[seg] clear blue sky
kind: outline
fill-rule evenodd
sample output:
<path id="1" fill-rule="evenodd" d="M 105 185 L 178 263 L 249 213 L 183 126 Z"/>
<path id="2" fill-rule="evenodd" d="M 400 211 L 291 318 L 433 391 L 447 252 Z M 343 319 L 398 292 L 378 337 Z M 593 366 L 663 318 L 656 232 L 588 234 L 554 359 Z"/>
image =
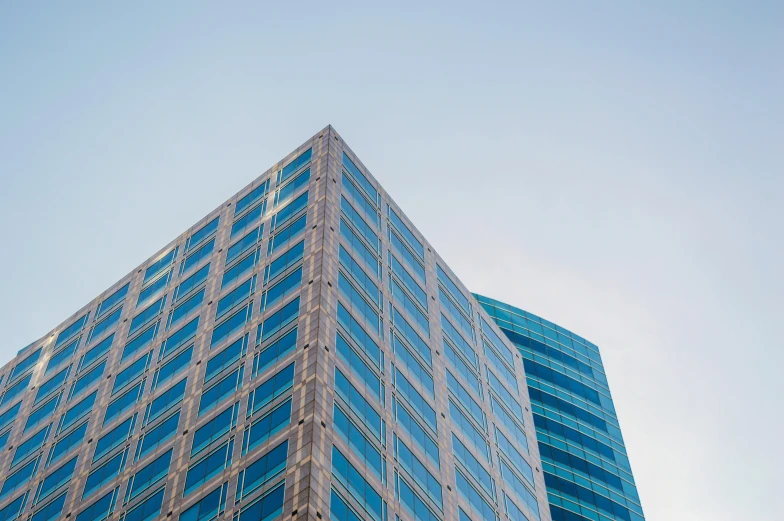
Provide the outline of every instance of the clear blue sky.
<path id="1" fill-rule="evenodd" d="M 0 212 L 4 248 L 0 257 L 0 363 L 52 328 L 325 125 L 332 123 L 467 285 L 474 290 L 533 311 L 591 339 L 601 346 L 647 518 L 671 521 L 781 519 L 780 482 L 784 463 L 782 407 L 784 236 L 784 5 L 780 2 L 638 2 L 436 3 L 171 2 L 4 2 L 0 8 Z"/>

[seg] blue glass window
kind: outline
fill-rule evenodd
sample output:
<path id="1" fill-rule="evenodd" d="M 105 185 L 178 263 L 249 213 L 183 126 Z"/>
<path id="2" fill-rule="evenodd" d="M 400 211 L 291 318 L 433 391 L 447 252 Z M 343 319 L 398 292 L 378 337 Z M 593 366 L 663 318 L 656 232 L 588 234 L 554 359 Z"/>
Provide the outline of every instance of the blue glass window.
<path id="1" fill-rule="evenodd" d="M 469 320 L 447 295 L 447 294 L 439 285 L 439 300 L 443 308 L 447 309 L 454 321 L 459 325 L 469 338 L 473 338 L 473 329 L 470 321 Z"/>
<path id="2" fill-rule="evenodd" d="M 30 521 L 47 521 L 59 517 L 62 511 L 65 501 L 67 495 L 67 491 L 62 494 L 35 512 L 30 519 Z"/>
<path id="3" fill-rule="evenodd" d="M 340 301 L 338 301 L 338 321 L 346 330 L 362 349 L 374 364 L 377 369 L 381 370 L 383 363 L 383 354 L 378 345 L 365 331 L 359 323 L 353 317 Z"/>
<path id="4" fill-rule="evenodd" d="M 180 416 L 180 411 L 178 411 L 164 420 L 151 429 L 147 430 L 142 436 L 138 445 L 135 458 L 137 461 L 153 450 L 158 448 L 175 435 L 178 427 Z"/>
<path id="5" fill-rule="evenodd" d="M 66 435 L 60 437 L 50 453 L 49 458 L 48 465 L 50 465 L 60 457 L 67 453 L 73 448 L 84 443 L 84 437 L 88 426 L 88 422 L 85 422 Z"/>
<path id="6" fill-rule="evenodd" d="M 128 358 L 146 347 L 156 338 L 160 321 L 142 332 L 132 340 L 126 344 L 121 357 L 121 362 L 124 362 Z"/>
<path id="7" fill-rule="evenodd" d="M 10 521 L 15 520 L 24 509 L 28 495 L 26 492 L 8 504 L 7 506 L 0 510 L 0 521 Z"/>
<path id="8" fill-rule="evenodd" d="M 231 465 L 234 442 L 233 437 L 223 445 L 212 452 L 200 461 L 190 466 L 186 476 L 184 494 L 186 496 L 205 483 L 211 478 Z"/>
<path id="9" fill-rule="evenodd" d="M 474 426 L 470 419 L 454 403 L 450 398 L 449 402 L 450 410 L 450 416 L 453 422 L 460 430 L 471 442 L 475 446 L 479 453 L 483 454 L 488 461 L 491 461 L 489 446 L 482 432 Z"/>
<path id="10" fill-rule="evenodd" d="M 295 220 L 285 228 L 281 230 L 276 230 L 276 232 L 269 241 L 267 253 L 268 257 L 273 255 L 280 249 L 286 246 L 306 228 L 307 216 L 304 214 Z"/>
<path id="11" fill-rule="evenodd" d="M 291 398 L 260 418 L 252 424 L 250 428 L 246 429 L 243 440 L 243 454 L 261 444 L 290 423 L 291 419 Z"/>
<path id="12" fill-rule="evenodd" d="M 400 502 L 412 513 L 414 518 L 418 521 L 439 521 L 439 517 L 431 511 L 427 505 L 399 474 L 396 474 L 396 489 Z"/>
<path id="13" fill-rule="evenodd" d="M 432 367 L 432 354 L 429 345 L 421 338 L 413 327 L 404 318 L 397 308 L 393 308 L 393 324 L 395 328 L 402 336 L 415 350 L 430 367 Z"/>
<path id="14" fill-rule="evenodd" d="M 271 262 L 265 269 L 265 284 L 287 269 L 295 264 L 303 258 L 304 248 L 304 240 L 303 240 L 293 246 L 283 254 Z"/>
<path id="15" fill-rule="evenodd" d="M 55 343 L 55 349 L 65 343 L 82 330 L 88 319 L 89 312 L 81 317 L 69 326 L 59 333 Z M 9 377 L 10 380 L 13 377 Z"/>
<path id="16" fill-rule="evenodd" d="M 375 202 L 371 203 L 363 194 L 350 178 L 343 171 L 342 180 L 342 186 L 351 197 L 355 205 L 356 205 L 363 209 L 365 215 L 370 219 L 377 229 L 380 228 L 380 217 L 379 217 Z"/>
<path id="17" fill-rule="evenodd" d="M 503 459 L 500 460 L 501 474 L 505 482 L 528 507 L 536 519 L 539 519 L 539 512 L 538 503 L 535 496 L 524 483 L 511 469 Z"/>
<path id="18" fill-rule="evenodd" d="M 401 406 L 397 400 L 393 400 L 395 418 L 398 426 L 402 426 L 403 428 L 426 454 L 437 467 L 440 467 L 440 462 L 438 446 L 437 442 L 433 440 L 412 416 L 405 407 Z"/>
<path id="19" fill-rule="evenodd" d="M 296 298 L 265 319 L 263 323 L 259 325 L 257 336 L 263 342 L 279 331 L 285 326 L 293 321 L 298 317 L 299 313 L 300 297 Z"/>
<path id="20" fill-rule="evenodd" d="M 285 470 L 287 465 L 288 447 L 288 439 L 262 456 L 252 463 L 244 470 L 240 471 L 235 501 L 238 501 L 257 490 L 273 479 Z"/>
<path id="21" fill-rule="evenodd" d="M 269 179 L 267 179 L 244 196 L 238 200 L 235 206 L 235 216 L 242 212 L 267 194 L 270 185 Z"/>
<path id="22" fill-rule="evenodd" d="M 170 270 L 163 275 L 153 281 L 140 292 L 137 302 L 136 308 L 142 307 L 154 297 L 160 294 L 167 286 L 171 278 L 173 270 Z"/>
<path id="23" fill-rule="evenodd" d="M 346 339 L 340 333 L 336 333 L 336 349 L 339 355 L 348 363 L 351 368 L 353 373 L 360 377 L 365 382 L 365 388 L 372 392 L 378 401 L 383 404 L 383 390 L 380 378 L 376 375 L 364 361 L 363 357 L 354 351 Z"/>
<path id="24" fill-rule="evenodd" d="M 114 385 L 112 389 L 112 394 L 114 394 L 132 382 L 136 378 L 142 374 L 149 366 L 152 355 L 152 350 L 146 355 L 142 356 L 117 374 Z"/>
<path id="25" fill-rule="evenodd" d="M 191 346 L 181 352 L 170 361 L 159 368 L 153 382 L 152 390 L 156 389 L 166 382 L 183 369 L 188 366 L 192 358 L 193 346 Z"/>
<path id="26" fill-rule="evenodd" d="M 487 493 L 491 498 L 495 498 L 495 492 L 494 481 L 490 474 L 478 460 L 473 456 L 469 450 L 453 432 L 452 436 L 453 452 L 456 458 L 468 471 Z"/>
<path id="27" fill-rule="evenodd" d="M 470 317 L 472 314 L 472 308 L 468 300 L 462 292 L 441 267 L 438 263 L 436 266 L 438 279 L 444 286 L 455 301 L 466 315 Z"/>
<path id="28" fill-rule="evenodd" d="M 442 330 L 446 337 L 475 368 L 478 369 L 478 359 L 475 352 L 471 346 L 461 335 L 442 312 L 441 317 Z"/>
<path id="29" fill-rule="evenodd" d="M 361 267 L 341 244 L 339 247 L 339 259 L 342 266 L 350 273 L 352 277 L 367 294 L 378 308 L 381 308 L 381 295 L 377 285 L 364 271 Z"/>
<path id="30" fill-rule="evenodd" d="M 381 327 L 379 314 L 372 305 L 367 302 L 359 291 L 348 280 L 340 270 L 338 276 L 338 286 L 344 296 L 349 300 L 352 311 L 359 314 L 364 317 L 367 323 L 377 334 L 381 334 Z"/>
<path id="31" fill-rule="evenodd" d="M 356 235 L 348 224 L 341 217 L 340 226 L 340 232 L 342 237 L 351 247 L 353 251 L 357 254 L 376 277 L 380 277 L 381 267 L 379 260 L 373 251 L 369 249 L 361 239 Z"/>
<path id="32" fill-rule="evenodd" d="M 254 356 L 252 377 L 254 378 L 265 371 L 292 352 L 296 346 L 298 329 L 295 328 L 290 331 L 263 349 Z"/>
<path id="33" fill-rule="evenodd" d="M 206 382 L 232 365 L 237 361 L 246 353 L 248 340 L 247 334 L 236 340 L 219 353 L 209 360 L 206 364 L 205 376 L 204 381 Z"/>
<path id="34" fill-rule="evenodd" d="M 413 252 L 418 255 L 420 259 L 424 260 L 424 248 L 422 244 L 410 230 L 407 225 L 404 224 L 402 220 L 393 209 L 389 206 L 389 215 L 390 221 L 393 226 L 401 235 Z"/>
<path id="35" fill-rule="evenodd" d="M 403 442 L 403 441 L 396 437 L 395 442 L 396 456 L 401 465 L 415 480 L 435 503 L 443 510 L 443 506 L 442 487 L 438 480 Z"/>
<path id="36" fill-rule="evenodd" d="M 250 394 L 248 400 L 248 415 L 254 414 L 271 403 L 277 398 L 281 396 L 291 388 L 293 384 L 295 366 L 293 362 L 255 388 Z"/>
<path id="37" fill-rule="evenodd" d="M 386 469 L 385 461 L 382 457 L 381 453 L 364 435 L 359 427 L 354 424 L 346 413 L 336 404 L 333 406 L 333 423 L 337 430 L 348 444 L 359 459 L 363 461 L 367 467 L 374 472 L 376 476 L 382 483 L 385 481 Z"/>
<path id="38" fill-rule="evenodd" d="M 120 474 L 124 469 L 127 461 L 128 453 L 128 448 L 112 457 L 103 464 L 91 472 L 88 476 L 83 491 L 82 500 L 83 500 Z"/>
<path id="39" fill-rule="evenodd" d="M 312 148 L 310 148 L 296 158 L 282 169 L 278 176 L 277 183 L 279 185 L 286 181 L 289 177 L 297 172 L 301 168 L 311 161 L 312 155 Z"/>
<path id="40" fill-rule="evenodd" d="M 126 495 L 126 501 L 132 499 L 166 476 L 168 472 L 171 460 L 172 451 L 171 449 L 141 469 L 131 478 Z"/>
<path id="41" fill-rule="evenodd" d="M 179 518 L 179 521 L 207 521 L 215 519 L 221 515 L 225 511 L 228 485 L 228 481 L 205 496 L 182 513 Z"/>
<path id="42" fill-rule="evenodd" d="M 300 189 L 308 184 L 310 179 L 310 168 L 304 171 L 290 182 L 278 190 L 275 197 L 274 203 L 276 207 L 282 200 L 283 202 L 293 195 Z"/>
<path id="43" fill-rule="evenodd" d="M 525 433 L 515 420 L 500 403 L 500 402 L 495 396 L 490 394 L 491 410 L 500 421 L 508 430 L 512 438 L 524 445 L 524 449 L 528 452 L 528 443 Z"/>
<path id="44" fill-rule="evenodd" d="M 419 360 L 396 335 L 393 335 L 393 345 L 394 351 L 398 359 L 406 366 L 408 370 L 431 395 L 434 396 L 434 383 L 433 378 L 419 361 Z"/>
<path id="45" fill-rule="evenodd" d="M 221 401 L 228 396 L 238 390 L 241 386 L 244 373 L 244 364 L 222 379 L 210 388 L 203 390 L 199 405 L 199 416 L 217 405 Z"/>
<path id="46" fill-rule="evenodd" d="M 484 319 L 480 317 L 481 329 L 496 350 L 506 361 L 510 366 L 514 367 L 514 356 L 512 352 L 503 342 L 497 334 L 493 331 L 491 327 Z"/>
<path id="47" fill-rule="evenodd" d="M 512 463 L 514 468 L 520 472 L 532 487 L 534 487 L 534 480 L 533 471 L 530 465 L 507 438 L 499 429 L 495 429 L 496 440 L 501 451 Z"/>
<path id="48" fill-rule="evenodd" d="M 302 278 L 302 267 L 300 267 L 271 287 L 265 292 L 263 308 L 266 309 L 272 306 L 285 297 L 298 289 L 301 284 Z"/>
<path id="49" fill-rule="evenodd" d="M 338 394 L 360 418 L 368 429 L 379 441 L 383 441 L 384 437 L 384 425 L 380 415 L 366 399 L 362 395 L 359 390 L 355 387 L 341 371 L 336 366 L 335 371 L 335 388 Z"/>
<path id="50" fill-rule="evenodd" d="M 15 384 L 10 387 L 8 387 L 3 395 L 2 400 L 0 400 L 0 405 L 3 405 L 9 402 L 18 395 L 23 392 L 27 390 L 29 384 L 33 373 L 29 373 L 19 381 Z"/>
<path id="51" fill-rule="evenodd" d="M 377 235 L 369 225 L 364 220 L 360 214 L 348 201 L 345 197 L 341 195 L 341 210 L 343 213 L 359 232 L 375 252 L 377 254 L 381 254 L 380 241 Z"/>
<path id="52" fill-rule="evenodd" d="M 123 518 L 122 516 L 122 521 L 145 521 L 157 517 L 160 513 L 165 490 L 165 488 L 162 488 L 150 496 L 127 512 Z"/>
<path id="53" fill-rule="evenodd" d="M 27 484 L 27 483 L 37 470 L 40 459 L 39 457 L 32 460 L 13 473 L 7 476 L 0 491 L 0 498 L 3 498 L 17 489 Z"/>
<path id="54" fill-rule="evenodd" d="M 221 285 L 221 289 L 223 289 L 251 270 L 256 264 L 260 256 L 260 250 L 256 249 L 250 254 L 246 256 L 224 272 Z"/>
<path id="55" fill-rule="evenodd" d="M 96 312 L 95 317 L 97 319 L 113 308 L 117 304 L 124 300 L 130 286 L 130 282 L 127 283 L 112 294 L 101 302 Z"/>
<path id="56" fill-rule="evenodd" d="M 491 370 L 488 368 L 487 372 L 488 374 L 488 381 L 490 388 L 494 391 L 501 401 L 513 414 L 519 421 L 523 421 L 523 414 L 522 407 Z"/>
<path id="57" fill-rule="evenodd" d="M 504 494 L 504 502 L 506 509 L 507 514 L 512 521 L 529 521 L 527 516 L 523 512 L 509 497 L 505 492 Z M 552 516 L 555 518 L 555 515 Z"/>
<path id="58" fill-rule="evenodd" d="M 516 392 L 518 387 L 516 378 L 513 370 L 507 366 L 505 362 L 501 358 L 489 344 L 483 340 L 482 342 L 485 349 L 485 354 L 498 372 L 504 379 Z"/>
<path id="59" fill-rule="evenodd" d="M 52 393 L 60 388 L 65 382 L 70 371 L 70 366 L 61 371 L 51 378 L 39 386 L 34 403 L 35 406 Z"/>
<path id="60" fill-rule="evenodd" d="M 143 391 L 145 379 L 140 382 L 109 404 L 106 411 L 103 424 L 104 426 L 109 422 L 137 403 Z"/>
<path id="61" fill-rule="evenodd" d="M 398 235 L 390 229 L 389 236 L 390 242 L 393 248 L 403 259 L 420 279 L 423 283 L 426 282 L 426 276 L 424 267 L 404 244 Z"/>
<path id="62" fill-rule="evenodd" d="M 344 455 L 333 444 L 332 457 L 332 473 L 349 491 L 354 498 L 361 504 L 366 511 L 375 521 L 382 521 L 385 517 L 385 509 L 381 497 L 364 478 L 362 472 L 352 465 Z"/>
<path id="63" fill-rule="evenodd" d="M 477 423 L 479 425 L 483 428 L 485 428 L 485 417 L 481 406 L 460 383 L 454 375 L 447 369 L 446 372 L 447 387 L 454 395 L 457 399 L 457 402 L 463 406 Z"/>
<path id="64" fill-rule="evenodd" d="M 227 250 L 226 265 L 230 264 L 235 259 L 255 246 L 263 233 L 263 226 L 255 228 L 229 247 Z"/>
<path id="65" fill-rule="evenodd" d="M 456 484 L 459 491 L 467 500 L 471 506 L 477 513 L 483 521 L 496 521 L 498 517 L 493 507 L 469 482 L 459 469 L 455 468 Z"/>
<path id="66" fill-rule="evenodd" d="M 201 307 L 204 299 L 205 292 L 205 288 L 203 288 L 197 292 L 180 305 L 173 309 L 169 317 L 169 322 L 167 327 L 171 328 L 177 324 L 195 310 Z"/>
<path id="67" fill-rule="evenodd" d="M 197 246 L 207 238 L 213 234 L 218 229 L 220 216 L 218 216 L 191 235 L 186 244 L 185 249 L 186 254 L 191 249 Z"/>
<path id="68" fill-rule="evenodd" d="M 97 395 L 97 391 L 95 391 L 69 409 L 63 416 L 58 429 L 58 433 L 63 431 L 92 410 Z"/>
<path id="69" fill-rule="evenodd" d="M 33 411 L 27 416 L 27 420 L 23 431 L 26 432 L 30 429 L 46 419 L 57 409 L 62 394 L 59 394 L 52 398 L 37 409 Z"/>
<path id="70" fill-rule="evenodd" d="M 47 476 L 40 485 L 38 490 L 36 502 L 40 501 L 45 498 L 58 488 L 68 482 L 71 478 L 75 469 L 78 457 L 75 457 L 62 465 Z"/>
<path id="71" fill-rule="evenodd" d="M 333 489 L 331 490 L 330 511 L 330 520 L 335 521 L 363 521 L 363 518 L 356 513 L 341 496 Z"/>
<path id="72" fill-rule="evenodd" d="M 176 303 L 186 296 L 194 289 L 207 280 L 210 268 L 210 263 L 208 263 L 180 283 L 174 294 L 174 302 Z"/>
<path id="73" fill-rule="evenodd" d="M 9 383 L 16 377 L 17 377 L 35 365 L 40 357 L 41 351 L 42 353 L 42 348 L 40 348 L 23 360 L 18 363 L 14 368 L 9 375 Z"/>
<path id="74" fill-rule="evenodd" d="M 214 328 L 211 339 L 210 349 L 217 344 L 227 339 L 230 335 L 243 328 L 246 323 L 250 319 L 252 311 L 252 303 L 249 303 Z"/>
<path id="75" fill-rule="evenodd" d="M 115 334 L 113 333 L 94 346 L 84 354 L 80 362 L 78 371 L 88 367 L 105 354 L 108 353 L 113 343 Z"/>
<path id="76" fill-rule="evenodd" d="M 102 521 L 114 512 L 114 508 L 116 504 L 117 496 L 119 490 L 119 486 L 106 494 L 76 516 L 76 521 Z"/>
<path id="77" fill-rule="evenodd" d="M 52 425 L 47 425 L 34 434 L 29 438 L 18 445 L 10 466 L 12 467 L 18 463 L 41 448 L 44 444 L 48 436 L 51 426 Z"/>
<path id="78" fill-rule="evenodd" d="M 408 272 L 404 267 L 390 251 L 388 257 L 392 272 L 402 281 L 404 285 L 414 296 L 418 304 L 422 306 L 426 311 L 428 308 L 427 299 L 427 295 L 412 276 Z"/>
<path id="79" fill-rule="evenodd" d="M 393 297 L 397 302 L 420 327 L 429 338 L 430 334 L 429 322 L 426 314 L 422 312 L 417 305 L 408 295 L 396 281 L 395 279 L 391 279 L 391 286 Z"/>
<path id="80" fill-rule="evenodd" d="M 307 206 L 309 193 L 306 191 L 281 209 L 272 218 L 271 230 L 276 230 L 284 224 Z"/>
<path id="81" fill-rule="evenodd" d="M 93 459 L 93 463 L 109 452 L 120 445 L 132 435 L 134 430 L 137 416 L 134 414 L 101 437 L 96 443 Z"/>
<path id="82" fill-rule="evenodd" d="M 342 162 L 344 167 L 352 177 L 359 185 L 370 197 L 372 201 L 378 204 L 379 197 L 377 191 L 369 181 L 365 175 L 361 172 L 350 158 L 344 153 Z"/>
<path id="83" fill-rule="evenodd" d="M 483 395 L 479 378 L 465 362 L 462 357 L 459 356 L 449 343 L 444 340 L 444 351 L 447 358 L 456 370 L 469 384 L 480 397 Z"/>
<path id="84" fill-rule="evenodd" d="M 174 248 L 167 253 L 158 260 L 152 264 L 146 269 L 143 284 L 145 284 L 154 277 L 172 264 L 179 248 Z"/>
<path id="85" fill-rule="evenodd" d="M 19 410 L 21 405 L 21 401 L 10 408 L 0 416 L 0 430 L 9 424 L 14 421 Z"/>
<path id="86" fill-rule="evenodd" d="M 53 354 L 48 363 L 45 373 L 47 375 L 65 361 L 70 360 L 75 352 L 78 348 L 80 343 L 80 339 L 77 339 L 69 344 L 58 352 Z"/>
<path id="87" fill-rule="evenodd" d="M 238 521 L 268 521 L 278 517 L 283 511 L 285 483 L 281 481 L 281 484 L 270 490 L 247 506 L 243 507 L 239 514 Z"/>
<path id="88" fill-rule="evenodd" d="M 243 216 L 233 223 L 230 235 L 230 240 L 234 239 L 235 237 L 249 229 L 251 226 L 255 225 L 261 216 L 265 214 L 266 210 L 266 199 L 264 201 L 243 215 Z"/>
<path id="89" fill-rule="evenodd" d="M 432 407 L 416 389 L 411 384 L 399 370 L 395 367 L 395 386 L 399 394 L 406 399 L 406 400 L 425 422 L 435 432 L 437 432 L 437 416 L 435 411 Z"/>
<path id="90" fill-rule="evenodd" d="M 202 246 L 199 249 L 187 256 L 181 265 L 179 273 L 181 276 L 187 272 L 192 268 L 200 264 L 204 260 L 210 257 L 214 250 L 215 240 L 211 239 Z"/>
<path id="91" fill-rule="evenodd" d="M 115 326 L 119 320 L 122 314 L 123 307 L 121 306 L 111 313 L 103 320 L 93 327 L 88 336 L 87 344 L 93 340 L 93 339 L 98 338 L 105 332 Z"/>
<path id="92" fill-rule="evenodd" d="M 135 332 L 158 316 L 158 315 L 162 310 L 165 304 L 166 296 L 164 296 L 152 304 L 132 319 L 129 331 L 129 337 Z"/>
<path id="93" fill-rule="evenodd" d="M 145 423 L 148 424 L 167 410 L 181 401 L 184 395 L 187 384 L 187 378 L 184 379 L 175 384 L 159 396 L 153 400 L 147 408 L 147 418 Z"/>
<path id="94" fill-rule="evenodd" d="M 199 324 L 199 317 L 196 317 L 188 323 L 175 332 L 168 337 L 161 348 L 159 359 L 164 359 L 182 346 L 186 345 L 195 335 Z"/>
<path id="95" fill-rule="evenodd" d="M 216 319 L 222 316 L 251 295 L 255 289 L 256 277 L 253 276 L 237 286 L 237 287 L 217 302 Z"/>
<path id="96" fill-rule="evenodd" d="M 523 361 L 526 374 L 562 388 L 573 394 L 601 407 L 608 405 L 603 403 L 600 395 L 597 391 L 578 381 L 548 367 L 528 359 L 524 358 Z"/>
<path id="97" fill-rule="evenodd" d="M 192 446 L 191 455 L 192 457 L 229 432 L 231 428 L 236 426 L 239 412 L 239 402 L 237 402 L 220 413 L 195 431 Z"/>

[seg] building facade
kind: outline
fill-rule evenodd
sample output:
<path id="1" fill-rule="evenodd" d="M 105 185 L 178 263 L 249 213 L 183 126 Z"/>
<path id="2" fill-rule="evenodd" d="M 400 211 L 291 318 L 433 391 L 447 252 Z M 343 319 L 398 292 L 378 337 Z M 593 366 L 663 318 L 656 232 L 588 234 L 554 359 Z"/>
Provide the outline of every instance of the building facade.
<path id="1" fill-rule="evenodd" d="M 142 521 L 152 519 L 267 521 L 275 519 L 521 521 L 550 521 L 547 496 L 525 379 L 523 357 L 332 128 L 327 127 L 46 335 L 25 348 L 0 371 L 0 520 Z"/>
<path id="2" fill-rule="evenodd" d="M 553 323 L 515 307 L 480 295 L 474 295 L 522 356 L 551 513 L 553 521 L 613 520 L 644 521 L 643 512 L 598 347 L 585 339 Z"/>

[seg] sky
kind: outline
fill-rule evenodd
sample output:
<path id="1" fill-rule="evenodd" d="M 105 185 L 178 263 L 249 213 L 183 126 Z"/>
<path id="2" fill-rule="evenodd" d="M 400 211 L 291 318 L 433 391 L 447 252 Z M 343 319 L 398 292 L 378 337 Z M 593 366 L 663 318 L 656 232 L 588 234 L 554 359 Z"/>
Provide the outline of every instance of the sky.
<path id="1" fill-rule="evenodd" d="M 781 518 L 777 501 L 784 458 L 782 305 L 784 253 L 784 3 L 693 0 L 689 2 L 353 2 L 130 2 L 3 2 L 0 6 L 0 222 L 4 243 L 0 257 L 0 365 L 76 311 L 326 125 L 333 125 L 458 276 L 472 290 L 528 310 L 580 334 L 600 346 L 647 519 L 685 521 Z"/>

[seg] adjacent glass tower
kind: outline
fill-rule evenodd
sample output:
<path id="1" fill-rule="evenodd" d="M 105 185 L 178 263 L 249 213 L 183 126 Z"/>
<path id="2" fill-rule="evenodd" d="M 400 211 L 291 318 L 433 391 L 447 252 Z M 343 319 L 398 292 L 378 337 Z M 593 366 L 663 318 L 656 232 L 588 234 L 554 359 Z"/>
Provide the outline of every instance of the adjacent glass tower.
<path id="1" fill-rule="evenodd" d="M 554 521 L 612 520 L 643 521 L 643 514 L 598 347 L 585 339 L 555 324 L 523 310 L 483 296 L 475 295 L 480 303 L 522 355 L 552 517 Z"/>
<path id="2" fill-rule="evenodd" d="M 547 495 L 521 355 L 331 126 L 327 127 L 47 334 L 24 349 L 0 371 L 0 520 L 143 521 L 149 519 L 268 521 L 276 519 L 399 521 L 548 521 Z M 609 429 L 612 408 L 599 403 Z M 617 461 L 623 451 L 612 446 Z"/>

